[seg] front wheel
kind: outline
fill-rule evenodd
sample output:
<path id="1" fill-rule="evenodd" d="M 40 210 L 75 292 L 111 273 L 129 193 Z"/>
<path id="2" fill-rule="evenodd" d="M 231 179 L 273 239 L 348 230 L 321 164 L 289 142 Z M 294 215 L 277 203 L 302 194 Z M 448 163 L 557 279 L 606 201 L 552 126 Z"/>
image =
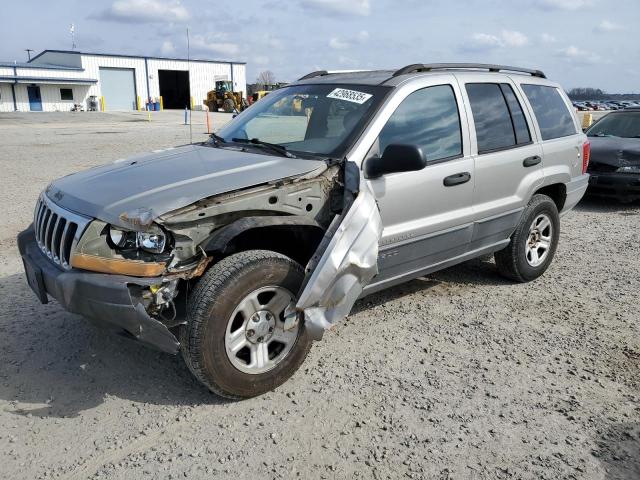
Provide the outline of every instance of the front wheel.
<path id="1" fill-rule="evenodd" d="M 251 250 L 230 256 L 211 267 L 199 281 L 188 300 L 187 324 L 181 327 L 180 336 L 182 354 L 192 373 L 213 392 L 228 398 L 244 398 L 256 396 L 271 390 L 285 382 L 301 365 L 309 352 L 312 342 L 301 321 L 292 330 L 284 331 L 285 311 L 295 305 L 296 295 L 304 277 L 304 270 L 298 263 L 283 255 L 271 251 Z"/>
<path id="2" fill-rule="evenodd" d="M 494 254 L 496 264 L 500 273 L 507 278 L 520 282 L 526 282 L 534 280 L 544 273 L 553 259 L 558 243 L 560 228 L 560 220 L 556 205 L 550 197 L 540 194 L 535 194 L 525 209 L 508 246 Z"/>

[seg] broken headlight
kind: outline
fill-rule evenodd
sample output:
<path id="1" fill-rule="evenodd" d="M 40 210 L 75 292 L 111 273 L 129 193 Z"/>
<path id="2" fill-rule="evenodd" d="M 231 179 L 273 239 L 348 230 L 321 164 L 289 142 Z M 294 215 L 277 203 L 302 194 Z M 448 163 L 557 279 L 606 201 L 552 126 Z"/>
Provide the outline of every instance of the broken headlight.
<path id="1" fill-rule="evenodd" d="M 145 232 L 136 232 L 124 230 L 109 225 L 108 231 L 109 239 L 114 246 L 119 249 L 141 249 L 148 252 L 158 254 L 163 252 L 167 244 L 167 236 L 159 227 Z"/>

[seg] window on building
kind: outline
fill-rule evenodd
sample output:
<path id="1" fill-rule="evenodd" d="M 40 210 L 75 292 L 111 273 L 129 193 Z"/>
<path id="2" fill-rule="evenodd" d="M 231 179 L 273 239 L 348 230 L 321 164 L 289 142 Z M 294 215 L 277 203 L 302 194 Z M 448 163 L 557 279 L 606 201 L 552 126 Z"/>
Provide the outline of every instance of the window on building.
<path id="1" fill-rule="evenodd" d="M 576 127 L 572 116 L 566 104 L 557 88 L 548 86 L 528 84 L 523 84 L 522 87 L 532 107 L 540 129 L 543 140 L 547 140 L 572 135 L 577 133 Z"/>
<path id="2" fill-rule="evenodd" d="M 60 96 L 61 100 L 66 101 L 73 101 L 73 92 L 72 88 L 60 88 Z"/>
<path id="3" fill-rule="evenodd" d="M 381 154 L 389 144 L 399 144 L 414 145 L 420 147 L 428 160 L 432 161 L 459 156 L 462 152 L 462 145 L 459 113 L 455 95 L 451 86 L 447 85 L 440 85 L 419 90 L 409 95 L 398 107 L 389 119 L 379 136 L 379 150 Z"/>

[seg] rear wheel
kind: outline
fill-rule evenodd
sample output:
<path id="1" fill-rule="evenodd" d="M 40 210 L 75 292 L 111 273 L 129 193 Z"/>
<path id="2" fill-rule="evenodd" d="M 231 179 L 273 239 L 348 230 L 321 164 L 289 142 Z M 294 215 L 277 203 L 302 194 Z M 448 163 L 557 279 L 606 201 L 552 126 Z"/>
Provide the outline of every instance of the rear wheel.
<path id="1" fill-rule="evenodd" d="M 521 220 L 511 238 L 510 244 L 502 250 L 495 253 L 495 259 L 499 272 L 507 278 L 520 282 L 527 282 L 533 280 L 543 274 L 551 263 L 558 243 L 560 227 L 559 215 L 555 204 L 552 199 L 545 195 L 535 194 L 524 211 Z"/>
<path id="2" fill-rule="evenodd" d="M 275 388 L 285 382 L 300 366 L 308 353 L 312 343 L 302 323 L 288 331 L 283 330 L 285 311 L 294 306 L 297 292 L 304 278 L 303 267 L 287 257 L 271 251 L 251 250 L 230 256 L 211 267 L 199 281 L 193 293 L 189 298 L 187 324 L 181 327 L 180 338 L 183 357 L 193 374 L 214 393 L 231 398 L 244 398 L 259 395 Z"/>

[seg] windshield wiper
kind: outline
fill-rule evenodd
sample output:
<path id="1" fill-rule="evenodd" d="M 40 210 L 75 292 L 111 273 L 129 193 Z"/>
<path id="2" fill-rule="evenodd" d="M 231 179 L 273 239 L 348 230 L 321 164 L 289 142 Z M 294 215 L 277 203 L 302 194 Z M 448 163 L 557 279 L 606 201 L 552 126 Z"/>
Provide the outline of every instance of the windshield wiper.
<path id="1" fill-rule="evenodd" d="M 211 133 L 210 136 L 211 140 L 212 139 L 215 146 L 220 146 L 218 145 L 222 144 L 226 143 L 225 139 L 215 133 Z"/>
<path id="2" fill-rule="evenodd" d="M 232 141 L 238 143 L 250 144 L 270 149 L 272 151 L 288 158 L 298 158 L 287 150 L 284 146 L 263 141 L 256 138 L 249 139 L 237 138 L 232 138 Z"/>

